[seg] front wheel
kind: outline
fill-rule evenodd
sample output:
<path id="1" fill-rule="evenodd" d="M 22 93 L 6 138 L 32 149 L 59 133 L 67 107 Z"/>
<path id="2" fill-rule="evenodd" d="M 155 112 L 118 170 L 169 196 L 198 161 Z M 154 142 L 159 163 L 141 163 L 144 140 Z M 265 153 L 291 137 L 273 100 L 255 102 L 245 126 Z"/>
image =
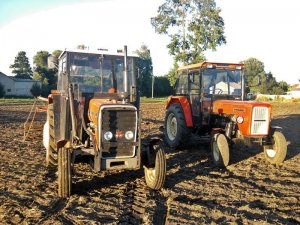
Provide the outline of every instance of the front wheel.
<path id="1" fill-rule="evenodd" d="M 151 153 L 149 154 L 155 154 L 153 155 L 155 164 L 153 165 L 144 166 L 144 168 L 145 178 L 147 186 L 151 188 L 151 189 L 158 190 L 162 188 L 164 184 L 165 180 L 166 172 L 166 164 L 165 153 L 160 143 L 153 145 L 152 149 L 150 149 Z"/>
<path id="2" fill-rule="evenodd" d="M 230 158 L 229 150 L 229 146 L 226 138 L 224 134 L 218 133 L 216 134 L 214 134 L 214 135 L 211 142 L 211 149 L 213 161 L 216 166 L 220 167 L 224 167 L 228 166 L 229 162 L 229 156 Z"/>
<path id="3" fill-rule="evenodd" d="M 68 197 L 71 195 L 72 180 L 71 167 L 71 148 L 67 148 L 63 147 L 58 149 L 58 193 L 59 197 L 67 198 Z"/>
<path id="4" fill-rule="evenodd" d="M 272 164 L 279 164 L 283 162 L 286 156 L 287 150 L 287 145 L 286 140 L 284 136 L 281 132 L 275 131 L 272 137 L 273 143 L 273 145 L 271 145 L 263 146 L 264 153 L 267 160 Z"/>

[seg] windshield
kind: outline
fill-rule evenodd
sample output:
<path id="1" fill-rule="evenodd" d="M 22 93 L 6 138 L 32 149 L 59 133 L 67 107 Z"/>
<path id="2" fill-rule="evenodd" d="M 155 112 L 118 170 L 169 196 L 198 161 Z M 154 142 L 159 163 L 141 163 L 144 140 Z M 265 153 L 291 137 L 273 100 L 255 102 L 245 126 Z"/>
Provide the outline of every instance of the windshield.
<path id="1" fill-rule="evenodd" d="M 106 93 L 113 88 L 115 89 L 115 92 L 124 92 L 124 86 L 123 82 L 124 74 L 124 57 L 110 56 L 106 56 L 82 54 L 72 54 L 70 57 L 70 78 L 72 83 L 77 83 L 81 84 L 81 87 L 85 89 L 86 92 L 93 92 L 97 91 L 99 92 Z M 131 79 L 133 71 L 132 69 L 133 63 L 133 59 L 128 57 L 128 86 L 132 85 L 131 84 Z"/>
<path id="2" fill-rule="evenodd" d="M 203 87 L 204 93 L 208 94 L 227 95 L 234 95 L 241 96 L 242 83 L 241 80 L 241 70 L 224 70 L 212 69 L 208 69 L 203 71 L 202 80 L 203 78 Z"/>

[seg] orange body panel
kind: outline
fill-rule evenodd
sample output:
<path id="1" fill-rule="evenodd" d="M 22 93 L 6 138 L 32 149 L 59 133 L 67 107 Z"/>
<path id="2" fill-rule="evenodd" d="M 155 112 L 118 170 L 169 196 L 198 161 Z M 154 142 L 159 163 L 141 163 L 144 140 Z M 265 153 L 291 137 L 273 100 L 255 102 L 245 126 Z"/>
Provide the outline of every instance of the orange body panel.
<path id="1" fill-rule="evenodd" d="M 187 127 L 193 127 L 192 114 L 190 105 L 188 99 L 184 96 L 170 96 L 167 101 L 166 110 L 171 104 L 175 103 L 179 103 L 182 107 L 184 114 L 185 119 Z"/>
<path id="2" fill-rule="evenodd" d="M 258 102 L 250 101 L 244 101 L 222 100 L 215 100 L 213 104 L 213 113 L 224 115 L 231 115 L 236 117 L 242 116 L 245 120 L 241 123 L 242 124 L 238 123 L 238 127 L 241 134 L 245 136 L 254 136 L 252 135 L 251 134 L 251 129 L 252 113 L 253 107 L 267 107 L 269 112 L 269 118 L 271 118 L 271 104 L 267 103 Z M 257 136 L 265 136 L 263 135 L 254 135 Z M 269 134 L 264 134 L 267 135 Z"/>
<path id="3" fill-rule="evenodd" d="M 110 104 L 108 105 L 119 103 L 119 102 L 113 100 L 101 99 L 91 99 L 89 103 L 88 117 L 91 122 L 94 123 L 95 127 L 95 139 L 97 144 L 98 142 L 98 133 L 99 135 L 98 126 L 98 115 L 100 107 L 103 105 Z"/>

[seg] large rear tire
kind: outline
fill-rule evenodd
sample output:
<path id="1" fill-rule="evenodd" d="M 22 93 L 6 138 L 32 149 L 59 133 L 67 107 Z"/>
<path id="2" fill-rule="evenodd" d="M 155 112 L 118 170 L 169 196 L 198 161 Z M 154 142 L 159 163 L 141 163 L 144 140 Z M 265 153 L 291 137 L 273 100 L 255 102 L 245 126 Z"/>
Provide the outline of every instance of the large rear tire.
<path id="1" fill-rule="evenodd" d="M 286 140 L 284 136 L 281 132 L 277 131 L 275 131 L 272 137 L 274 144 L 270 146 L 263 146 L 264 153 L 267 160 L 269 162 L 272 164 L 279 164 L 281 163 L 285 160 L 287 152 L 287 145 Z"/>
<path id="2" fill-rule="evenodd" d="M 58 193 L 59 197 L 67 198 L 68 197 L 71 195 L 72 185 L 72 177 L 71 170 L 72 172 L 71 163 L 71 148 L 67 148 L 63 147 L 58 149 Z"/>
<path id="3" fill-rule="evenodd" d="M 47 120 L 44 126 L 43 133 L 43 142 L 44 146 L 46 149 L 46 166 L 53 166 L 57 165 L 57 154 L 55 141 L 54 136 L 54 121 L 53 104 L 49 104 L 48 107 L 47 116 Z"/>
<path id="4" fill-rule="evenodd" d="M 214 134 L 214 135 L 211 142 L 211 146 L 212 158 L 215 165 L 219 167 L 224 167 L 228 166 L 229 162 L 230 155 L 229 150 L 229 146 L 226 138 L 224 134 L 218 133 L 216 134 Z"/>
<path id="5" fill-rule="evenodd" d="M 150 150 L 152 155 L 153 154 L 154 154 L 155 160 L 154 159 L 155 164 L 154 165 L 144 166 L 145 179 L 146 181 L 147 186 L 151 188 L 151 189 L 158 190 L 162 188 L 164 184 L 165 180 L 166 172 L 166 164 L 165 153 L 160 143 L 157 144 L 155 144 Z"/>
<path id="6" fill-rule="evenodd" d="M 190 128 L 187 127 L 183 111 L 181 106 L 179 103 L 175 103 L 170 106 L 166 112 L 164 126 L 165 126 L 164 133 L 165 138 L 166 142 L 170 147 L 174 148 L 178 147 L 182 147 L 186 145 L 190 137 L 190 132 L 191 134 Z"/>

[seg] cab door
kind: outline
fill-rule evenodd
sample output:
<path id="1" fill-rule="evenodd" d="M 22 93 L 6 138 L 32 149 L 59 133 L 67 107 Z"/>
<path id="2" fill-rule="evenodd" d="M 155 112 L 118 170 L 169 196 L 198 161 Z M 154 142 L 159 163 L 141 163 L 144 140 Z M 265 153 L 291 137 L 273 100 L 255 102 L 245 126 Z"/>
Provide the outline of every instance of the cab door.
<path id="1" fill-rule="evenodd" d="M 189 89 L 188 87 L 189 92 L 190 102 L 192 111 L 193 119 L 195 123 L 195 125 L 197 125 L 201 122 L 200 118 L 201 114 L 201 106 L 200 87 L 200 73 L 199 69 L 195 70 L 192 70 L 188 72 L 189 84 Z"/>

